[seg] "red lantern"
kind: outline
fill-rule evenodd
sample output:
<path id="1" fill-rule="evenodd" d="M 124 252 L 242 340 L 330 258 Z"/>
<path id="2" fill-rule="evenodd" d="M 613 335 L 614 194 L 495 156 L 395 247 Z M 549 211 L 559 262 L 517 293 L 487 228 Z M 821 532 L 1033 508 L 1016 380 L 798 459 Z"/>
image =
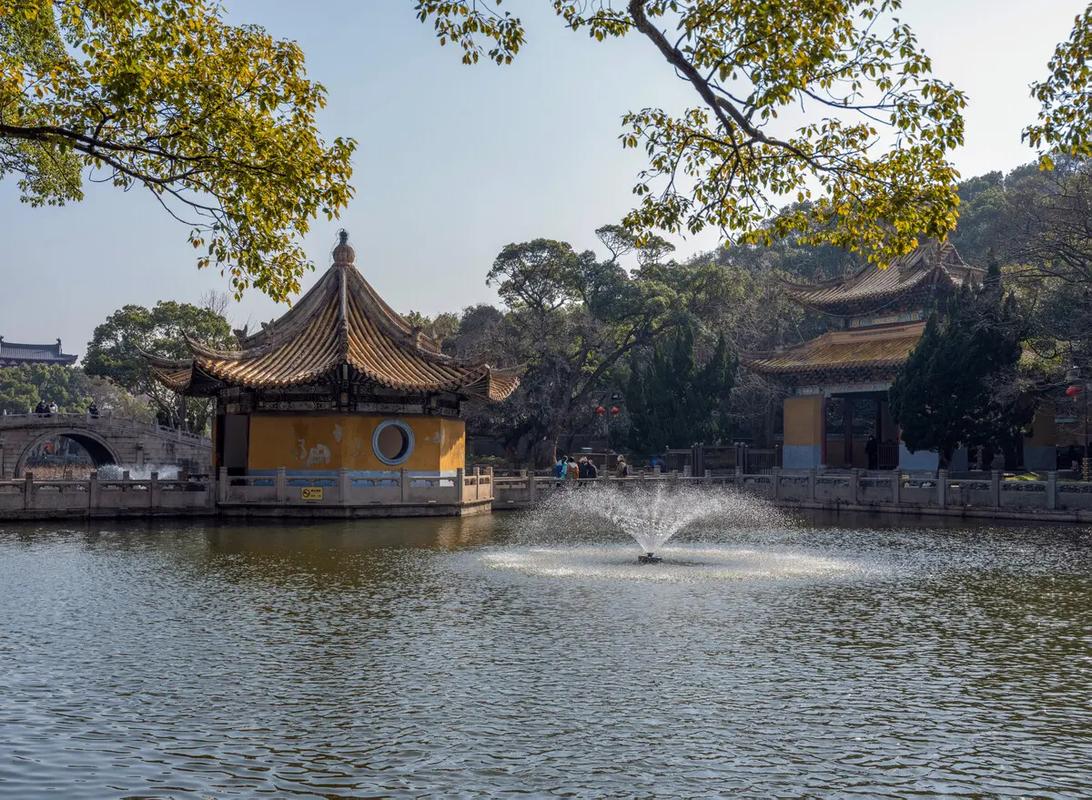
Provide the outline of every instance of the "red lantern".
<path id="1" fill-rule="evenodd" d="M 1072 398 L 1076 398 L 1083 390 L 1081 386 L 1075 385 L 1070 385 L 1065 391 L 1066 396 Z"/>
<path id="2" fill-rule="evenodd" d="M 602 416 L 606 413 L 606 409 L 602 405 L 598 405 L 595 409 L 595 414 L 598 416 Z"/>
<path id="3" fill-rule="evenodd" d="M 616 416 L 620 413 L 620 409 L 617 405 L 613 405 L 610 409 L 610 413 L 612 416 Z"/>

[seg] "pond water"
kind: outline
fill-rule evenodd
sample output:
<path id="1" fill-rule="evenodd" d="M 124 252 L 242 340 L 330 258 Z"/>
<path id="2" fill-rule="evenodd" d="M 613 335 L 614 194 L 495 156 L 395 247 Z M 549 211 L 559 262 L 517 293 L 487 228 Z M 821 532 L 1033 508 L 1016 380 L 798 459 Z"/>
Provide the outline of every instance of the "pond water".
<path id="1" fill-rule="evenodd" d="M 943 526 L 911 520 L 810 520 L 720 531 L 713 521 L 668 543 L 663 565 L 636 565 L 636 546 L 599 522 L 540 534 L 525 515 L 499 514 L 464 520 L 364 521 L 301 526 L 178 522 L 0 525 L 0 797 L 11 798 L 178 797 L 558 796 L 925 797 L 932 796 L 1065 797 L 1092 796 L 1092 533 L 1079 527 Z"/>

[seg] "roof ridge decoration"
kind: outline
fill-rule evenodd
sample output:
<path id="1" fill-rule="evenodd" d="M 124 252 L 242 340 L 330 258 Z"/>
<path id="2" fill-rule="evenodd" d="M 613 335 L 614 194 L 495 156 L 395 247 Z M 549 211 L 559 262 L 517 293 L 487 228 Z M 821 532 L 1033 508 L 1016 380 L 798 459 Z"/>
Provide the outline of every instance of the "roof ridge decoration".
<path id="1" fill-rule="evenodd" d="M 902 298 L 911 296 L 920 287 L 957 286 L 985 271 L 966 264 L 950 241 L 929 239 L 909 253 L 894 259 L 883 269 L 867 264 L 846 277 L 818 282 L 811 285 L 782 281 L 782 285 L 789 297 L 799 304 L 822 312 L 843 316 L 876 311 Z"/>
<path id="2" fill-rule="evenodd" d="M 215 385 L 251 388 L 281 388 L 317 382 L 348 368 L 357 374 L 384 387 L 417 394 L 444 391 L 502 401 L 519 385 L 516 371 L 495 369 L 486 363 L 462 361 L 441 352 L 439 345 L 387 305 L 354 266 L 355 254 L 344 231 L 340 232 L 331 267 L 291 309 L 265 329 L 241 340 L 239 350 L 216 349 L 185 335 L 183 339 L 192 356 L 188 361 L 178 362 L 145 355 L 159 380 L 181 392 L 193 389 L 204 391 Z"/>

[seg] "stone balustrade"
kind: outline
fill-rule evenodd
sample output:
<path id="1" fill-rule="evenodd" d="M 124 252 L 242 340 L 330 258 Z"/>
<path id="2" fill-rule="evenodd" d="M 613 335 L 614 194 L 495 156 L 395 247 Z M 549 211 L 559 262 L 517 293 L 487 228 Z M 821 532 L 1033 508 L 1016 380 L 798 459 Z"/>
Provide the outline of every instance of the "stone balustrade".
<path id="1" fill-rule="evenodd" d="M 1004 480 L 1001 472 L 995 471 L 987 477 L 951 477 L 943 469 L 937 474 L 918 474 L 902 472 L 828 471 L 787 471 L 776 468 L 761 474 L 746 474 L 740 471 L 728 474 L 707 474 L 698 477 L 677 473 L 650 473 L 621 479 L 608 477 L 585 481 L 560 480 L 548 475 L 528 474 L 494 478 L 495 510 L 530 507 L 553 493 L 592 484 L 639 488 L 642 482 L 657 481 L 686 485 L 730 488 L 772 501 L 779 506 L 800 508 L 930 514 L 950 516 L 1051 519 L 1061 521 L 1092 521 L 1092 482 L 1060 481 L 1053 471 L 1043 480 Z"/>
<path id="2" fill-rule="evenodd" d="M 494 477 L 490 469 L 457 470 L 453 476 L 420 476 L 401 470 L 362 476 L 341 469 L 333 475 L 310 477 L 289 474 L 283 467 L 273 475 L 230 476 L 222 469 L 218 478 L 217 505 L 222 512 L 231 515 L 272 516 L 422 516 L 445 515 L 460 516 L 490 512 L 493 500 Z"/>
<path id="3" fill-rule="evenodd" d="M 212 481 L 191 479 L 183 475 L 176 479 L 162 481 L 155 472 L 147 478 L 132 479 L 126 471 L 120 479 L 101 480 L 96 471 L 87 480 L 41 480 L 28 473 L 20 479 L 0 481 L 0 518 L 31 519 L 70 517 L 169 516 L 211 513 L 214 509 L 214 485 Z"/>

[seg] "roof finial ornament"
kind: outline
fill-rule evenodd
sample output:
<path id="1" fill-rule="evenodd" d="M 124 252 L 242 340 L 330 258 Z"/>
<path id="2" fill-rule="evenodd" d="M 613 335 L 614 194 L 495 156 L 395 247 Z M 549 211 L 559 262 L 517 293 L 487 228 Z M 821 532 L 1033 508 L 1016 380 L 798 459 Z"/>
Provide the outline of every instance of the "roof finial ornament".
<path id="1" fill-rule="evenodd" d="M 333 249 L 333 260 L 335 266 L 354 266 L 355 258 L 355 251 L 348 243 L 348 233 L 344 228 L 338 231 L 339 244 Z"/>

